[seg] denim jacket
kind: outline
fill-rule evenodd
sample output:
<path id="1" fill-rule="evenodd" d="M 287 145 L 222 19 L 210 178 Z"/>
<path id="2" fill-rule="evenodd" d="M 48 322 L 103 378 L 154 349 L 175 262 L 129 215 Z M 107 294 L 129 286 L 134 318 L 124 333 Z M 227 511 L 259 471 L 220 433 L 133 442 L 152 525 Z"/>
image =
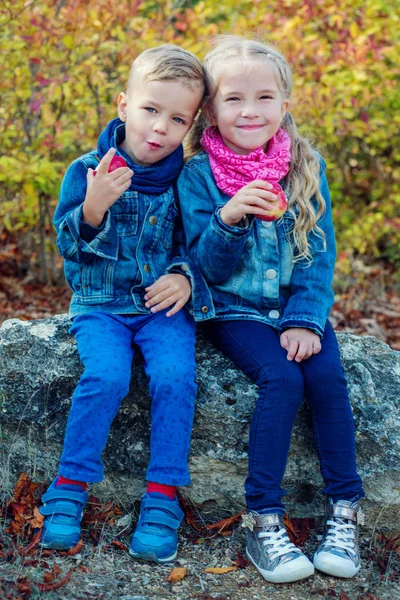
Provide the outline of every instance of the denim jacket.
<path id="1" fill-rule="evenodd" d="M 326 250 L 322 239 L 313 233 L 308 236 L 314 260 L 310 263 L 305 260 L 294 262 L 294 246 L 291 233 L 294 223 L 294 216 L 288 210 L 279 221 L 266 222 L 251 216 L 243 226 L 229 226 L 223 223 L 219 215 L 220 209 L 230 198 L 216 186 L 207 154 L 202 152 L 190 160 L 184 167 L 178 180 L 178 187 L 184 228 L 190 257 L 202 271 L 212 295 L 213 305 L 204 318 L 228 319 L 248 319 L 264 322 L 281 332 L 292 327 L 301 327 L 310 329 L 322 337 L 326 322 L 333 303 L 332 283 L 336 251 L 329 190 L 325 172 L 326 164 L 320 156 L 320 191 L 326 202 L 326 209 L 318 224 L 326 235 Z M 281 184 L 285 190 L 285 180 Z"/>
<path id="2" fill-rule="evenodd" d="M 54 219 L 57 235 L 57 246 L 63 258 L 66 278 L 73 293 L 70 306 L 70 317 L 90 311 L 98 311 L 122 314 L 147 314 L 151 311 L 144 306 L 145 288 L 155 282 L 161 275 L 173 272 L 181 273 L 189 277 L 192 286 L 191 311 L 195 318 L 202 317 L 212 299 L 202 276 L 188 258 L 185 246 L 184 235 L 177 200 L 177 195 L 172 187 L 160 195 L 151 195 L 128 190 L 106 212 L 102 225 L 97 230 L 82 222 L 82 207 L 86 192 L 86 177 L 88 168 L 96 169 L 99 161 L 95 151 L 82 156 L 70 165 L 63 180 Z M 130 166 L 134 171 L 134 163 Z"/>

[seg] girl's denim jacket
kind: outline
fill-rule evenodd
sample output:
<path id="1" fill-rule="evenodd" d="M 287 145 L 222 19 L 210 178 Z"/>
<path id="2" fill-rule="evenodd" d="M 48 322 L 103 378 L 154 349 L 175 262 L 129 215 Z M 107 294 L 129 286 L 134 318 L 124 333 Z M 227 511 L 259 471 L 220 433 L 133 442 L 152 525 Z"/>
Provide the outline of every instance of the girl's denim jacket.
<path id="1" fill-rule="evenodd" d="M 245 319 L 260 321 L 272 326 L 280 332 L 293 327 L 309 328 L 322 337 L 333 302 L 332 282 L 336 251 L 329 190 L 325 172 L 326 164 L 320 156 L 320 191 L 326 202 L 326 209 L 318 224 L 325 234 L 326 246 L 321 238 L 313 233 L 308 235 L 313 257 L 311 264 L 304 260 L 294 262 L 294 247 L 291 233 L 295 218 L 288 210 L 279 221 L 266 222 L 251 216 L 243 226 L 228 226 L 221 221 L 219 211 L 230 198 L 216 186 L 207 154 L 202 152 L 190 160 L 184 167 L 178 180 L 178 189 L 185 232 L 190 257 L 201 270 L 211 290 L 213 305 L 204 317 L 222 320 Z M 280 183 L 285 190 L 285 180 Z"/>
<path id="2" fill-rule="evenodd" d="M 185 243 L 180 213 L 178 209 L 177 196 L 172 187 L 160 195 L 153 195 L 128 190 L 107 210 L 102 225 L 97 229 L 82 222 L 82 207 L 86 192 L 86 177 L 88 168 L 97 169 L 99 160 L 95 152 L 90 152 L 73 162 L 67 171 L 62 183 L 58 204 L 54 217 L 59 251 L 65 260 L 64 264 L 66 279 L 73 293 L 70 306 L 69 317 L 88 312 L 97 311 L 121 314 L 147 314 L 151 312 L 144 305 L 145 288 L 153 283 L 161 275 L 173 272 L 184 274 L 190 279 L 192 287 L 190 310 L 196 318 L 202 318 L 212 301 L 209 291 L 201 274 L 188 258 Z"/>

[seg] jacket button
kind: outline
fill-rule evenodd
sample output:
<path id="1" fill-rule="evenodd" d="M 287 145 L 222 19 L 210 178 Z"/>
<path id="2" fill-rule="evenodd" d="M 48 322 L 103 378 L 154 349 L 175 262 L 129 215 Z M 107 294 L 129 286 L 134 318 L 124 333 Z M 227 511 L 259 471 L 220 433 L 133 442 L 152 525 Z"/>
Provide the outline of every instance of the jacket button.
<path id="1" fill-rule="evenodd" d="M 189 267 L 186 263 L 182 263 L 181 267 L 182 271 L 186 272 L 189 271 Z"/>
<path id="2" fill-rule="evenodd" d="M 280 314 L 278 310 L 271 310 L 269 313 L 269 317 L 273 319 L 278 319 L 280 316 Z"/>
<path id="3" fill-rule="evenodd" d="M 206 312 L 207 314 L 209 310 L 207 306 L 203 306 L 201 309 L 202 313 L 206 314 Z"/>
<path id="4" fill-rule="evenodd" d="M 153 226 L 157 224 L 158 220 L 156 216 L 151 216 L 149 219 L 149 223 Z"/>
<path id="5" fill-rule="evenodd" d="M 277 274 L 276 270 L 272 269 L 268 269 L 265 273 L 266 278 L 270 280 L 275 279 L 277 275 Z"/>
<path id="6" fill-rule="evenodd" d="M 144 270 L 146 273 L 150 273 L 151 272 L 151 268 L 149 264 L 145 264 L 144 266 Z"/>

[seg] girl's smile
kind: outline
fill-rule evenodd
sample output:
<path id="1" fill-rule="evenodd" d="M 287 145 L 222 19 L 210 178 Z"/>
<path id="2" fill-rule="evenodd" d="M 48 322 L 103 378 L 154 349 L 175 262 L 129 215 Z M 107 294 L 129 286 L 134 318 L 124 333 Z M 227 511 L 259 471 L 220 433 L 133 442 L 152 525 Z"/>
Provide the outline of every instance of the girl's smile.
<path id="1" fill-rule="evenodd" d="M 252 60 L 244 65 L 238 72 L 237 63 L 232 62 L 232 67 L 228 67 L 220 77 L 217 91 L 211 106 L 208 110 L 211 123 L 218 127 L 219 131 L 226 146 L 238 154 L 247 154 L 259 147 L 265 147 L 268 141 L 275 135 L 286 112 L 289 103 L 283 97 L 278 86 L 274 65 L 269 61 Z"/>

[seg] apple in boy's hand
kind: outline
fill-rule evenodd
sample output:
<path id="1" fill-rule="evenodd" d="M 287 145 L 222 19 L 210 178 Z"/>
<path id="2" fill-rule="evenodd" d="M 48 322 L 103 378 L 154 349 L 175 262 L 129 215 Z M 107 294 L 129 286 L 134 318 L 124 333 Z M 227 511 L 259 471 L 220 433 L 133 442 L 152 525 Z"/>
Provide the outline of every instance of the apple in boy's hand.
<path id="1" fill-rule="evenodd" d="M 259 220 L 270 222 L 275 220 L 279 218 L 286 212 L 288 204 L 285 194 L 279 184 L 274 182 L 270 182 L 273 187 L 269 191 L 277 195 L 277 200 L 274 204 L 274 209 L 269 210 L 268 214 L 255 215 Z"/>
<path id="2" fill-rule="evenodd" d="M 109 165 L 108 172 L 110 173 L 119 168 L 128 166 L 124 158 L 121 156 L 114 155 Z M 98 171 L 94 170 L 92 175 L 96 175 L 97 172 Z"/>

